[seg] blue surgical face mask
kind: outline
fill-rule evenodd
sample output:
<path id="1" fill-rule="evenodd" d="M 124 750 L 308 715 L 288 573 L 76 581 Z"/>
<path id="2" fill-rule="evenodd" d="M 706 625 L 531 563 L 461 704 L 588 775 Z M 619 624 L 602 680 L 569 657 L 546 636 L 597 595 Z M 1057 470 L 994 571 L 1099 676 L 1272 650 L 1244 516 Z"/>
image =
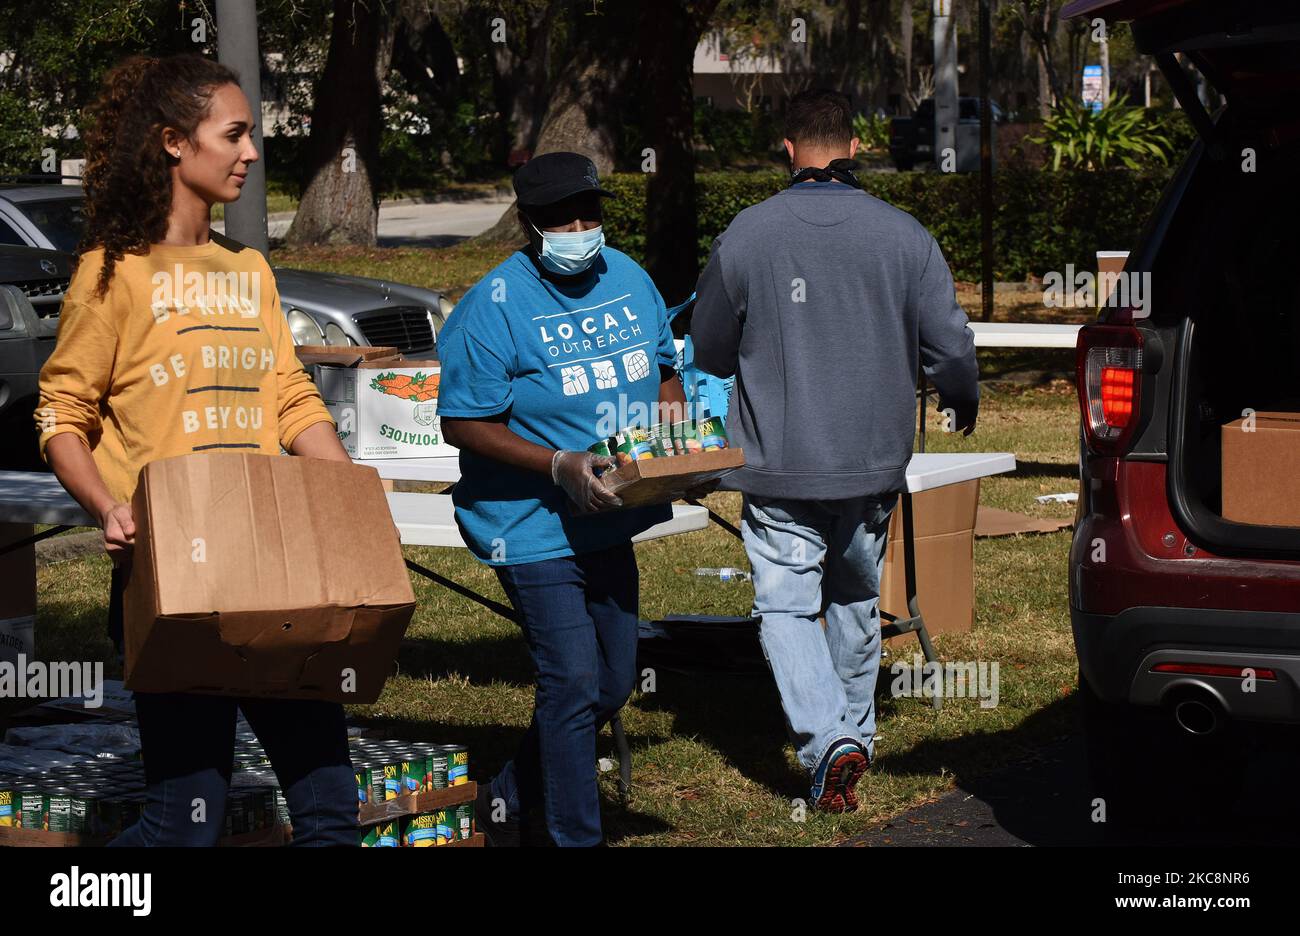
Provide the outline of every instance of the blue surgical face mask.
<path id="1" fill-rule="evenodd" d="M 602 226 L 579 232 L 543 232 L 532 226 L 542 238 L 540 261 L 545 269 L 560 275 L 573 275 L 586 271 L 598 256 L 604 244 L 604 238 Z"/>

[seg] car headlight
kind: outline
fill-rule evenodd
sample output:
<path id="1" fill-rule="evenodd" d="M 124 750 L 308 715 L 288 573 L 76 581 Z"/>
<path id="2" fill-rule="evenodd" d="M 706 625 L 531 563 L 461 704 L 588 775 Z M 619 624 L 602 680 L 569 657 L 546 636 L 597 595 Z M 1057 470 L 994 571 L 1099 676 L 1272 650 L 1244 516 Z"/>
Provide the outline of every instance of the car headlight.
<path id="1" fill-rule="evenodd" d="M 324 331 L 324 338 L 325 344 L 332 346 L 352 346 L 357 344 L 339 325 L 333 322 L 326 323 Z"/>
<path id="2" fill-rule="evenodd" d="M 455 304 L 444 295 L 439 295 L 438 308 L 435 318 L 438 322 L 439 327 L 446 322 L 454 310 Z"/>
<path id="3" fill-rule="evenodd" d="M 318 345 L 325 344 L 325 335 L 311 316 L 299 309 L 291 307 L 286 315 L 292 336 L 296 345 Z"/>

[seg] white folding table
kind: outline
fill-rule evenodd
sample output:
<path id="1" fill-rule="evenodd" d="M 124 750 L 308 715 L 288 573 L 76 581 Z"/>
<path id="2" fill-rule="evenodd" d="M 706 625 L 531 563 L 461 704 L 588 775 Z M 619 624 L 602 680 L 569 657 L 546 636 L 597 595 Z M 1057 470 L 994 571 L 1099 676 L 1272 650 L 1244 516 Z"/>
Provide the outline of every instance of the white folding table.
<path id="1" fill-rule="evenodd" d="M 913 455 L 906 472 L 906 489 L 901 496 L 905 593 L 908 604 L 907 617 L 887 615 L 881 636 L 886 638 L 916 632 L 926 661 L 937 660 L 916 596 L 915 551 L 911 494 L 1015 470 L 1015 456 L 1010 453 L 919 453 Z M 399 524 L 410 536 L 426 538 L 419 541 L 426 545 L 459 545 L 459 533 L 445 531 L 445 523 L 452 523 L 449 504 L 439 509 L 447 511 L 445 519 L 429 513 L 428 500 L 414 500 L 438 495 L 389 494 L 395 520 L 403 511 L 403 519 Z M 384 478 L 455 484 L 460 478 L 458 457 L 373 460 L 362 463 L 376 468 Z M 740 531 L 722 517 L 694 501 L 689 506 L 674 505 L 674 520 L 647 531 L 637 539 L 648 539 L 688 529 L 701 529 L 708 518 L 740 539 Z M 513 620 L 510 609 L 475 594 L 427 570 L 422 570 L 407 561 L 413 569 Z M 424 534 L 419 518 L 405 515 L 407 500 L 424 512 L 425 520 L 438 527 Z M 456 543 L 433 542 L 433 537 L 454 537 Z"/>
<path id="2" fill-rule="evenodd" d="M 973 331 L 976 348 L 1076 348 L 1078 331 L 1084 326 L 1080 324 L 1048 323 L 997 323 L 969 322 L 969 328 Z"/>

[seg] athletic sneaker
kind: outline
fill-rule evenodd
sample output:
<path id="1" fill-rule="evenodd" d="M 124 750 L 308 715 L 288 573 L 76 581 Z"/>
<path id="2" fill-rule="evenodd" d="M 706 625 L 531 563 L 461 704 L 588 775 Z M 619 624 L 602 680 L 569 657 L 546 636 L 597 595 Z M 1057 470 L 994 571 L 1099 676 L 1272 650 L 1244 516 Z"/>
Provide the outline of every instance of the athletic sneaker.
<path id="1" fill-rule="evenodd" d="M 847 737 L 833 742 L 813 775 L 811 798 L 817 809 L 829 812 L 843 812 L 855 810 L 858 804 L 854 788 L 869 764 L 866 752 L 859 742 Z"/>

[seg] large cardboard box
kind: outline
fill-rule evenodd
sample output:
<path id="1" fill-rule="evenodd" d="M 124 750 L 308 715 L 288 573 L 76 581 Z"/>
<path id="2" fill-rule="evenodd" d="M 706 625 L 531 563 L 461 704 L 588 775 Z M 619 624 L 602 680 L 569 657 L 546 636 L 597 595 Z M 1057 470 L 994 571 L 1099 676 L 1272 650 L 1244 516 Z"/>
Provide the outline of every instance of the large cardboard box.
<path id="1" fill-rule="evenodd" d="M 973 554 L 974 530 L 979 498 L 979 478 L 913 495 L 913 521 L 918 604 L 930 634 L 969 631 L 973 623 L 974 610 Z M 902 505 L 901 498 L 892 515 L 887 541 L 885 570 L 881 590 L 883 610 L 901 617 L 908 617 L 904 571 Z M 889 641 L 892 647 L 916 638 L 911 634 Z"/>
<path id="2" fill-rule="evenodd" d="M 35 544 L 30 544 L 0 555 L 0 619 L 0 659 L 17 665 L 19 654 L 29 660 L 36 658 L 34 628 L 37 594 L 36 585 Z M 0 548 L 30 537 L 35 533 L 32 524 L 7 524 L 0 524 Z"/>
<path id="3" fill-rule="evenodd" d="M 437 411 L 437 396 L 441 367 L 436 360 L 399 360 L 380 358 L 358 361 L 353 367 L 320 362 L 312 367 L 313 377 L 324 401 L 336 423 L 338 435 L 350 457 L 361 460 L 373 459 L 453 456 L 460 451 L 444 440 Z"/>
<path id="4" fill-rule="evenodd" d="M 1300 461 L 1300 412 L 1259 412 L 1250 417 L 1229 422 L 1221 428 L 1222 486 L 1222 517 L 1233 522 L 1262 525 L 1300 527 L 1300 475 L 1294 468 Z"/>
<path id="5" fill-rule="evenodd" d="M 369 703 L 377 700 L 414 610 L 414 596 L 395 526 L 377 473 L 374 468 L 321 459 L 240 453 L 202 453 L 159 460 L 145 466 L 133 501 L 136 541 L 125 597 L 125 687 L 135 691 L 180 691 Z"/>

